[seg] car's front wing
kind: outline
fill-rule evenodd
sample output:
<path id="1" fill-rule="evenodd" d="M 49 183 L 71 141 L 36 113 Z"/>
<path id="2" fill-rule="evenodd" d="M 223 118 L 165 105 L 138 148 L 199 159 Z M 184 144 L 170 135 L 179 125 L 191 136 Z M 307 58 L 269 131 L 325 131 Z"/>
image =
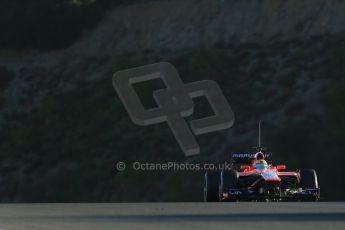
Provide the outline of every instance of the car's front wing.
<path id="1" fill-rule="evenodd" d="M 320 199 L 320 188 L 316 188 L 318 189 L 295 189 L 282 191 L 277 194 L 273 194 L 261 193 L 256 190 L 246 189 L 230 189 L 226 192 L 223 192 L 221 199 L 223 201 L 246 200 L 248 201 L 253 200 L 268 200 L 285 201 L 312 200 L 316 200 Z"/>

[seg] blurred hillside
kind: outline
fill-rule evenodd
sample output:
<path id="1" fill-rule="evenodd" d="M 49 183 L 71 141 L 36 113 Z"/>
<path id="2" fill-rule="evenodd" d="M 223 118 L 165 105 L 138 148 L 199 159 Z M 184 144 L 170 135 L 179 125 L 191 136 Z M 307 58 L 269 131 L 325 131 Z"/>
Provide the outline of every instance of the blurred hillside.
<path id="1" fill-rule="evenodd" d="M 201 0 L 167 1 L 134 1 L 103 7 L 97 17 L 86 13 L 90 4 L 97 4 L 98 0 L 84 3 L 78 10 L 91 17 L 91 21 L 78 28 L 72 23 L 66 32 L 61 28 L 65 42 L 59 43 L 49 37 L 42 38 L 48 46 L 32 43 L 24 37 L 18 41 L 29 42 L 23 46 L 1 42 L 0 64 L 0 200 L 4 202 L 153 201 L 200 201 L 202 196 L 202 172 L 140 172 L 131 170 L 116 172 L 114 163 L 121 161 L 128 163 L 136 161 L 220 162 L 225 160 L 228 153 L 234 150 L 246 150 L 256 144 L 256 124 L 259 119 L 263 119 L 263 142 L 273 151 L 275 163 L 286 163 L 289 169 L 313 167 L 318 171 L 322 194 L 326 200 L 345 200 L 344 162 L 345 112 L 345 42 L 344 38 L 345 18 L 345 2 L 328 0 L 302 1 L 293 0 L 239 1 L 232 0 L 216 1 Z M 211 79 L 219 83 L 236 115 L 235 126 L 229 130 L 202 135 L 197 137 L 202 153 L 198 156 L 186 159 L 167 125 L 163 124 L 143 127 L 133 124 L 112 87 L 111 78 L 114 71 L 167 60 L 176 66 L 184 82 Z M 137 86 L 138 94 L 152 104 L 152 89 L 159 88 L 161 83 Z M 193 118 L 200 117 L 210 110 L 204 100 L 197 100 Z M 10 41 L 14 39 L 11 33 L 0 41 Z M 27 33 L 33 36 L 38 32 L 30 29 Z M 73 28 L 78 31 L 68 36 Z"/>

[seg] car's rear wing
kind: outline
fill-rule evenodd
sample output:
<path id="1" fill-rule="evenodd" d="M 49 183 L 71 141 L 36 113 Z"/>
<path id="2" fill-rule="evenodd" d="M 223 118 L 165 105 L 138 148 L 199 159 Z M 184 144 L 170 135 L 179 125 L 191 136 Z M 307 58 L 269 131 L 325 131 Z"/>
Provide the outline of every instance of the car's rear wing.
<path id="1" fill-rule="evenodd" d="M 251 164 L 252 162 L 255 158 L 256 153 L 250 152 L 234 152 L 230 154 L 231 162 L 233 164 L 240 164 L 244 165 Z M 264 159 L 266 160 L 268 164 L 271 164 L 272 162 L 272 155 L 270 152 L 266 152 L 265 154 L 264 152 Z"/>

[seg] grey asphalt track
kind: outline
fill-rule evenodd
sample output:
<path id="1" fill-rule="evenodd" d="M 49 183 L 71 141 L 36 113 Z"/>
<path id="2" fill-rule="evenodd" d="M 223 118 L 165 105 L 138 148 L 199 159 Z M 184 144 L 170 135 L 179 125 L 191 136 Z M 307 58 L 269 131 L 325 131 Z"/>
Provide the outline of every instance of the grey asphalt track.
<path id="1" fill-rule="evenodd" d="M 155 203 L 103 204 L 0 204 L 0 230 L 41 230 L 74 229 L 87 230 L 91 229 L 104 230 L 112 229 L 129 230 L 170 229 L 168 230 L 196 229 L 200 230 L 207 229 L 256 229 L 277 229 L 281 230 L 288 229 L 345 229 L 345 202 L 290 203 L 263 203 L 250 202 L 246 203 Z"/>

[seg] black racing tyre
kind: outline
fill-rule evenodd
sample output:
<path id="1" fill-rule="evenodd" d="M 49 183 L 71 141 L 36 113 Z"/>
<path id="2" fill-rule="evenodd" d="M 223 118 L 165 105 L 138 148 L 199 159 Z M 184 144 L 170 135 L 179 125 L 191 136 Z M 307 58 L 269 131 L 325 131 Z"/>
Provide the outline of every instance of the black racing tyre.
<path id="1" fill-rule="evenodd" d="M 219 191 L 219 178 L 220 174 L 219 171 L 209 171 L 205 173 L 204 184 L 204 201 L 207 202 L 218 202 L 219 200 L 218 189 Z"/>
<path id="2" fill-rule="evenodd" d="M 304 170 L 300 170 L 299 175 L 300 173 L 300 187 L 303 189 L 315 189 L 319 188 L 318 185 L 318 181 L 316 171 L 313 169 L 302 169 Z M 300 200 L 304 201 L 317 201 L 318 199 L 318 197 L 305 197 Z"/>
<path id="3" fill-rule="evenodd" d="M 302 189 L 317 189 L 318 187 L 318 182 L 317 175 L 314 169 L 303 169 L 299 171 L 300 177 L 300 184 Z"/>
<path id="4" fill-rule="evenodd" d="M 222 170 L 220 176 L 219 194 L 219 198 L 220 202 L 222 200 L 223 192 L 227 191 L 229 189 L 238 189 L 238 172 L 235 170 Z M 233 201 L 235 200 L 231 200 L 229 201 Z"/>

